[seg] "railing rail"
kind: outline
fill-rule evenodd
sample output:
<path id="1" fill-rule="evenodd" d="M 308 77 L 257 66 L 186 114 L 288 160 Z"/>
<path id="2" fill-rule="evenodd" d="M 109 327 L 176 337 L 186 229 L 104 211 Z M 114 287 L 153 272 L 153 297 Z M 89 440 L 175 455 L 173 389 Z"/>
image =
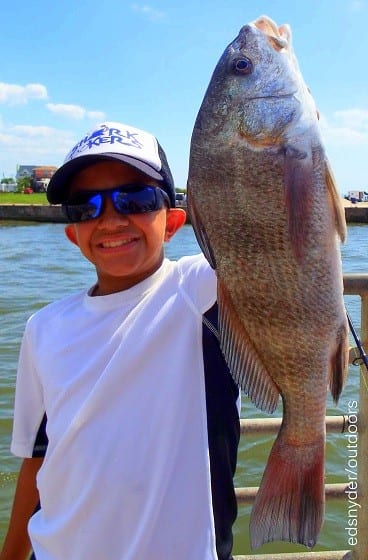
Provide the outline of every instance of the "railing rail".
<path id="1" fill-rule="evenodd" d="M 259 418 L 254 419 L 240 420 L 240 427 L 241 435 L 269 435 L 277 433 L 281 424 L 282 418 L 278 417 L 274 418 Z M 348 430 L 349 422 L 349 415 L 338 415 L 334 416 L 326 416 L 326 429 L 327 433 L 343 433 Z"/>
<path id="2" fill-rule="evenodd" d="M 233 560 L 354 560 L 353 553 L 347 550 L 348 551 L 328 551 L 313 553 L 314 552 L 300 553 L 271 554 L 261 555 L 247 555 L 235 556 Z"/>
<path id="3" fill-rule="evenodd" d="M 341 499 L 345 497 L 345 493 L 348 489 L 348 483 L 336 483 L 334 484 L 325 484 L 325 495 L 326 499 Z M 245 487 L 243 488 L 239 487 L 235 489 L 235 493 L 237 498 L 238 504 L 252 504 L 255 498 L 259 487 Z"/>
<path id="4" fill-rule="evenodd" d="M 367 371 L 362 363 L 361 368 L 359 399 L 358 428 L 358 523 L 356 541 L 350 550 L 315 552 L 243 555 L 234 556 L 234 560 L 368 560 L 368 390 Z M 344 274 L 344 295 L 360 295 L 361 309 L 360 335 L 363 345 L 368 349 L 368 273 L 364 274 Z M 281 418 L 274 418 L 270 419 L 263 419 L 241 420 L 241 434 L 270 434 L 277 433 L 281 423 Z M 326 429 L 328 433 L 341 433 L 349 431 L 349 415 L 340 415 L 338 416 L 326 416 Z M 349 487 L 349 481 L 344 484 L 326 484 L 325 488 L 326 494 L 326 499 L 337 498 L 341 499 Z M 259 488 L 236 488 L 238 504 L 252 503 Z M 351 361 L 358 357 L 358 349 L 352 348 L 350 354 Z"/>

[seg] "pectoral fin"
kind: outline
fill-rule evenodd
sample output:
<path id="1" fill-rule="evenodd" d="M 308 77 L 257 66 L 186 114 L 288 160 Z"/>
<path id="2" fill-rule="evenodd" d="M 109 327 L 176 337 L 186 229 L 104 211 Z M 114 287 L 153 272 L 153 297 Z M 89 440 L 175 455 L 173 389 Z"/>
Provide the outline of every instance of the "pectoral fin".
<path id="1" fill-rule="evenodd" d="M 239 320 L 235 307 L 224 285 L 219 280 L 218 287 L 219 325 L 220 341 L 221 349 L 231 373 L 235 381 L 250 398 L 255 405 L 262 410 L 273 413 L 277 405 L 279 396 L 279 390 L 269 375 L 264 365 L 260 359 L 254 346 L 243 326 Z"/>
<path id="2" fill-rule="evenodd" d="M 342 242 L 346 239 L 346 223 L 344 209 L 329 162 L 322 152 L 317 150 L 313 151 L 311 146 L 306 146 L 302 149 L 292 146 L 287 146 L 285 152 L 285 200 L 289 232 L 292 248 L 298 262 L 303 261 L 305 243 L 312 218 L 313 190 L 316 179 L 314 175 L 314 159 L 318 160 L 325 165 L 325 176 L 323 177 L 329 198 L 337 232 Z"/>
<path id="3" fill-rule="evenodd" d="M 313 186 L 313 162 L 312 149 L 300 150 L 288 145 L 285 151 L 285 199 L 289 234 L 292 247 L 295 256 L 298 262 L 302 261 L 304 254 L 304 245 L 311 215 L 311 189 Z"/>

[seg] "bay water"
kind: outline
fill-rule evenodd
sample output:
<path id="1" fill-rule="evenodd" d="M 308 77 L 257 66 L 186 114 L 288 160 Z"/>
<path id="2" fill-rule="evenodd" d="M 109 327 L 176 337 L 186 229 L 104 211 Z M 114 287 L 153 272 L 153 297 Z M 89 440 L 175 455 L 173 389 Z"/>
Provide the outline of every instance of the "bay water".
<path id="1" fill-rule="evenodd" d="M 0 222 L 0 261 L 1 279 L 0 302 L 0 545 L 3 541 L 8 522 L 20 460 L 11 455 L 9 450 L 12 424 L 12 412 L 16 371 L 19 347 L 26 320 L 31 314 L 51 301 L 92 285 L 95 279 L 94 268 L 80 254 L 77 248 L 66 240 L 62 224 L 45 224 L 10 222 Z M 274 437 L 270 436 L 246 437 L 241 440 L 235 486 L 258 486 L 260 481 Z M 347 526 L 348 514 L 348 498 L 327 503 L 325 523 L 314 551 L 349 549 Z M 343 272 L 368 273 L 368 225 L 349 225 L 348 230 L 348 240 L 342 248 Z M 326 483 L 347 482 L 348 442 L 345 434 L 329 434 L 327 438 Z M 168 257 L 172 259 L 197 253 L 199 249 L 191 226 L 187 225 L 178 232 L 165 249 Z M 349 414 L 349 402 L 357 400 L 359 383 L 359 368 L 350 365 L 348 380 L 337 408 L 328 397 L 327 414 Z M 248 530 L 250 506 L 241 506 L 234 529 L 235 539 L 234 554 L 250 554 Z M 305 551 L 304 547 L 287 543 L 271 543 L 260 548 L 257 553 L 268 553 Z M 360 320 L 359 296 L 345 296 L 346 306 L 358 331 Z M 242 401 L 242 417 L 253 418 L 267 416 L 260 413 L 244 395 Z M 280 407 L 275 414 L 281 416 L 282 412 Z M 291 344 L 293 338 L 290 332 Z"/>

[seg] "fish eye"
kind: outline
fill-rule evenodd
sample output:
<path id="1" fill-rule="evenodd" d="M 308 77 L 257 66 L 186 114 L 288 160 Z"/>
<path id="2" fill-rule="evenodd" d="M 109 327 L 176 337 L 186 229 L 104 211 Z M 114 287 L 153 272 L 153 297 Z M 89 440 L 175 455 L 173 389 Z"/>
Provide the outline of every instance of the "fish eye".
<path id="1" fill-rule="evenodd" d="M 252 73 L 253 69 L 253 65 L 251 61 L 251 60 L 246 57 L 242 57 L 242 58 L 235 59 L 232 64 L 234 72 L 240 74 L 248 74 Z"/>

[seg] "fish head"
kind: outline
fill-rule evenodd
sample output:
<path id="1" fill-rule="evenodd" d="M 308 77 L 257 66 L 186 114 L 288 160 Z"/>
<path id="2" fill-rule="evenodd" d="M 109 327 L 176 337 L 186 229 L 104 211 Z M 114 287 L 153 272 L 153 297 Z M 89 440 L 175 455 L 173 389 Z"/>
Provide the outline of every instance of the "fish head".
<path id="1" fill-rule="evenodd" d="M 310 121 L 317 121 L 317 111 L 312 97 L 302 77 L 292 46 L 292 35 L 290 26 L 286 24 L 279 27 L 268 16 L 262 16 L 256 20 L 242 27 L 237 37 L 227 46 L 214 71 L 196 122 L 196 128 L 207 129 L 208 133 L 220 133 L 225 135 L 227 142 L 236 131 L 255 145 L 273 145 L 286 136 L 289 128 L 301 120 L 305 123 L 306 119 Z"/>
<path id="2" fill-rule="evenodd" d="M 276 24 L 265 15 L 255 21 L 243 27 L 236 38 L 229 46 L 226 54 L 233 72 L 234 84 L 237 77 L 245 77 L 237 81 L 241 83 L 241 92 L 245 99 L 252 99 L 285 96 L 289 96 L 295 94 L 298 88 L 298 78 L 294 69 L 296 62 L 292 49 L 291 38 L 291 28 L 287 25 L 278 28 Z"/>

